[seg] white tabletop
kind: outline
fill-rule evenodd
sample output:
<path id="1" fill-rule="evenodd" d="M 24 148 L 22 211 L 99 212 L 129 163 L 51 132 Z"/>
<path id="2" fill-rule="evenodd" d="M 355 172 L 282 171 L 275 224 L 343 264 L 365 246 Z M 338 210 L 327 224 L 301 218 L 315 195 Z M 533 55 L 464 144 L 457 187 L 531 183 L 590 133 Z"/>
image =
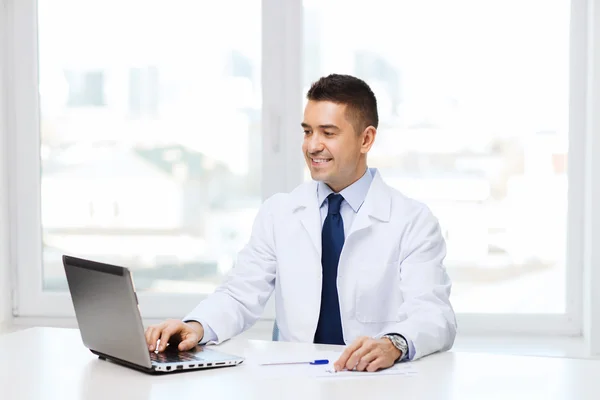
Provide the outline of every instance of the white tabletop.
<path id="1" fill-rule="evenodd" d="M 77 329 L 33 328 L 0 336 L 0 399 L 128 399 L 133 400 L 206 398 L 211 399 L 310 399 L 422 399 L 512 399 L 600 399 L 600 361 L 592 360 L 450 352 L 432 355 L 413 363 L 417 376 L 375 375 L 344 379 L 333 379 L 298 376 L 275 377 L 256 373 L 259 367 L 246 363 L 236 367 L 186 372 L 161 376 L 151 375 L 101 360 L 84 348 Z M 342 347 L 235 339 L 218 347 L 224 351 L 250 359 L 284 354 L 322 350 L 340 350 Z"/>

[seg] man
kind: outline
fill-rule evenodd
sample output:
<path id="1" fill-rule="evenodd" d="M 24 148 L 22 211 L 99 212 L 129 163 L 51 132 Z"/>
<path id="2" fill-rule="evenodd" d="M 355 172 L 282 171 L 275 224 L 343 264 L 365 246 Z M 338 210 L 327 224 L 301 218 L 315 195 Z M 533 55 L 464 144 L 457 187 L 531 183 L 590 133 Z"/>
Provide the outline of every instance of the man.
<path id="1" fill-rule="evenodd" d="M 349 345 L 334 364 L 335 370 L 348 369 L 371 371 L 389 367 L 400 360 L 413 360 L 435 352 L 451 349 L 456 333 L 455 316 L 449 300 L 451 283 L 443 265 L 446 250 L 438 222 L 426 206 L 405 196 L 385 184 L 377 170 L 367 168 L 367 155 L 376 137 L 378 122 L 376 98 L 367 83 L 349 75 L 330 75 L 315 82 L 308 92 L 303 122 L 304 138 L 302 149 L 314 182 L 302 184 L 289 194 L 277 194 L 265 201 L 258 213 L 249 242 L 240 253 L 235 267 L 221 286 L 182 320 L 169 320 L 145 330 L 149 350 L 154 351 L 159 338 L 162 352 L 168 342 L 177 343 L 180 351 L 190 349 L 198 343 L 222 342 L 250 328 L 261 315 L 265 304 L 274 290 L 276 301 L 276 319 L 281 340 Z"/>

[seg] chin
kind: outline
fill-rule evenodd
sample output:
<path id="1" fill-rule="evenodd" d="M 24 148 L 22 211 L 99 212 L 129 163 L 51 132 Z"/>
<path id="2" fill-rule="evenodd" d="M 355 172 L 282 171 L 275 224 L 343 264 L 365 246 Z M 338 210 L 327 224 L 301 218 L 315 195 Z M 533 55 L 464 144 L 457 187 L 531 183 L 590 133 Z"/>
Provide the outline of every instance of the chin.
<path id="1" fill-rule="evenodd" d="M 318 181 L 322 181 L 326 179 L 327 175 L 328 174 L 323 173 L 323 171 L 315 171 L 312 169 L 310 169 L 311 177 L 313 180 Z"/>

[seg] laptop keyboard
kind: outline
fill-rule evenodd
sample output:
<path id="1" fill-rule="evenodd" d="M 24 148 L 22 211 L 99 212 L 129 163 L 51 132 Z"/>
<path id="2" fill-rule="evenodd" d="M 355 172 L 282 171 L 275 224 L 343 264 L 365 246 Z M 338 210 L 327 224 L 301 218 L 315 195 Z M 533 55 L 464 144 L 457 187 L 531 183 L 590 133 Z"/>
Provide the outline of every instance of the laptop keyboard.
<path id="1" fill-rule="evenodd" d="M 201 357 L 192 354 L 186 353 L 164 352 L 160 353 L 150 352 L 150 357 L 153 362 L 162 363 L 171 363 L 193 361 L 204 361 L 205 359 Z"/>

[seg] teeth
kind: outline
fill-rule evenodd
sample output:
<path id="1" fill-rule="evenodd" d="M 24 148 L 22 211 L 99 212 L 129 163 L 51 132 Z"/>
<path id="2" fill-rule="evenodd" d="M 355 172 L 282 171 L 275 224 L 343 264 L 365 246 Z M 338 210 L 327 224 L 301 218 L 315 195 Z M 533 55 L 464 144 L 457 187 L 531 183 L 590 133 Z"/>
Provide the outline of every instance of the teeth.
<path id="1" fill-rule="evenodd" d="M 314 162 L 319 163 L 323 163 L 328 161 L 330 160 L 324 159 L 312 159 Z"/>

